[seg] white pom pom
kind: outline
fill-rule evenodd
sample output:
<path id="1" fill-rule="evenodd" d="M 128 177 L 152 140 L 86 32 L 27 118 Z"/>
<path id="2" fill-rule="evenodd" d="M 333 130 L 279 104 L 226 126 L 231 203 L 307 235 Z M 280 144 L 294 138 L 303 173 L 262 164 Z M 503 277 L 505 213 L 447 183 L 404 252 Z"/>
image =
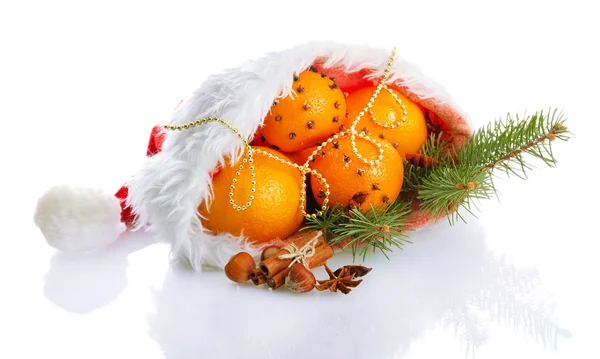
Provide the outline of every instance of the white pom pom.
<path id="1" fill-rule="evenodd" d="M 59 250 L 67 252 L 84 252 L 105 247 L 114 242 L 127 227 L 120 220 L 121 209 L 119 200 L 113 195 L 97 190 L 82 188 L 75 188 L 65 185 L 55 187 L 46 192 L 38 201 L 34 217 L 34 222 L 41 231 L 49 245 Z"/>

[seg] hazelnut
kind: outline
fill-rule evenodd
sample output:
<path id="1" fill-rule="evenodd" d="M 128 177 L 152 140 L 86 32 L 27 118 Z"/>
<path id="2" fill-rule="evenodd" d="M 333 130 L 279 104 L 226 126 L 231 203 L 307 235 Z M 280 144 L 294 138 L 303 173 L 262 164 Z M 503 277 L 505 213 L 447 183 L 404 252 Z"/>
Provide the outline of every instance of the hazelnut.
<path id="1" fill-rule="evenodd" d="M 226 276 L 232 281 L 240 283 L 248 281 L 252 272 L 253 272 L 256 267 L 256 263 L 253 257 L 249 253 L 245 252 L 240 252 L 232 257 L 224 268 Z"/>
<path id="2" fill-rule="evenodd" d="M 299 263 L 295 263 L 292 267 L 285 279 L 285 284 L 288 289 L 292 291 L 302 293 L 311 291 L 316 285 L 316 280 L 314 274 L 308 269 L 303 265 Z"/>

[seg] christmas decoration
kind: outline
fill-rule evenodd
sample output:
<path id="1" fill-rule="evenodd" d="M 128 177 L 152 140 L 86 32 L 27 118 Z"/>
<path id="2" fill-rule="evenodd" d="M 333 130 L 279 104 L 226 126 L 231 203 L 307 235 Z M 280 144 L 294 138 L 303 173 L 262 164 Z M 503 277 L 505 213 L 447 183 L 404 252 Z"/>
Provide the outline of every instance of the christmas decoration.
<path id="1" fill-rule="evenodd" d="M 304 71 L 297 75 L 293 74 L 293 88 L 295 92 L 281 99 L 275 100 L 271 109 L 264 120 L 264 127 L 260 130 L 266 140 L 280 150 L 286 152 L 292 152 L 315 146 L 317 142 L 326 140 L 331 134 L 336 132 L 339 126 L 346 118 L 346 106 L 343 93 L 336 84 L 334 79 L 327 77 L 324 73 L 318 74 L 313 66 L 308 71 Z"/>
<path id="2" fill-rule="evenodd" d="M 324 204 L 327 197 L 331 205 L 337 205 L 367 209 L 372 206 L 377 207 L 386 206 L 390 203 L 394 202 L 400 193 L 403 181 L 403 160 L 390 143 L 375 139 L 375 146 L 370 142 L 363 139 L 356 139 L 353 148 L 350 136 L 336 139 L 331 145 L 319 151 L 311 167 L 318 170 L 326 179 L 330 187 L 326 188 L 318 182 L 317 178 L 311 178 L 312 191 L 318 204 Z M 352 154 L 354 148 L 362 155 L 368 158 L 378 156 L 378 150 L 382 150 L 382 157 L 378 165 L 374 166 L 367 165 L 357 160 Z"/>
<path id="3" fill-rule="evenodd" d="M 381 92 L 377 94 L 377 88 L 370 86 L 353 92 L 347 97 L 348 111 L 348 117 L 345 124 L 349 129 L 370 101 L 375 93 L 376 96 L 371 108 L 356 122 L 356 129 L 361 132 L 370 133 L 372 137 L 380 139 L 390 143 L 403 157 L 406 152 L 418 152 L 427 139 L 428 130 L 423 111 L 418 105 L 399 92 L 386 86 Z"/>
<path id="4" fill-rule="evenodd" d="M 274 150 L 263 147 L 252 147 L 253 156 L 238 161 L 234 164 L 223 168 L 218 176 L 213 176 L 212 187 L 214 195 L 210 203 L 204 203 L 199 206 L 199 211 L 202 218 L 202 224 L 208 229 L 215 232 L 226 232 L 235 235 L 243 234 L 252 244 L 268 243 L 274 238 L 286 238 L 296 232 L 302 223 L 303 217 L 298 204 L 302 198 L 301 189 L 304 179 L 301 173 L 288 164 L 289 160 L 283 155 Z"/>
<path id="5" fill-rule="evenodd" d="M 232 281 L 241 283 L 250 280 L 253 276 L 254 270 L 256 267 L 256 263 L 253 257 L 249 254 L 245 252 L 240 252 L 232 257 L 228 264 L 224 267 L 224 271 L 227 277 Z"/>
<path id="6" fill-rule="evenodd" d="M 300 263 L 295 263 L 291 268 L 285 279 L 285 284 L 286 288 L 294 292 L 303 293 L 308 292 L 315 288 L 316 282 L 315 276 L 311 271 Z"/>
<path id="7" fill-rule="evenodd" d="M 371 250 L 385 254 L 410 242 L 408 232 L 446 217 L 452 223 L 463 218 L 460 209 L 473 212 L 475 200 L 491 198 L 495 193 L 493 174 L 499 170 L 522 177 L 530 170 L 529 158 L 535 158 L 550 166 L 557 164 L 551 149 L 552 142 L 570 138 L 561 113 L 555 110 L 539 111 L 522 118 L 511 115 L 474 132 L 444 91 L 409 63 L 382 49 L 327 43 L 312 43 L 275 53 L 211 77 L 175 110 L 170 123 L 152 129 L 145 162 L 114 196 L 94 190 L 61 186 L 50 189 L 38 201 L 34 219 L 50 246 L 69 252 L 90 251 L 111 244 L 124 230 L 144 230 L 170 243 L 174 255 L 186 259 L 196 271 L 206 266 L 223 268 L 227 277 L 238 284 L 248 282 L 273 289 L 283 287 L 302 293 L 316 289 L 349 293 L 371 269 L 347 265 L 334 272 L 325 267 L 330 279 L 316 279 L 310 269 L 326 265 L 336 250 L 348 249 L 364 258 Z"/>
<path id="8" fill-rule="evenodd" d="M 345 266 L 333 272 L 325 264 L 325 268 L 330 278 L 326 280 L 319 280 L 317 287 L 318 291 L 329 290 L 332 292 L 340 291 L 344 294 L 348 294 L 351 290 L 351 288 L 356 288 L 362 281 L 362 279 L 358 280 L 354 278 L 366 275 L 371 270 L 364 267 L 358 269 L 353 266 Z"/>

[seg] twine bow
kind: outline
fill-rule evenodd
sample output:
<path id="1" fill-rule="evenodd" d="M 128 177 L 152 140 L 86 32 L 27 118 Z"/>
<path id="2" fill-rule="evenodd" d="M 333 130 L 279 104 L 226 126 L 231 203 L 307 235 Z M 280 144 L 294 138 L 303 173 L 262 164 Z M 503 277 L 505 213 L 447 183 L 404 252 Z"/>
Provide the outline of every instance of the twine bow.
<path id="1" fill-rule="evenodd" d="M 300 249 L 293 243 L 291 243 L 281 248 L 289 253 L 287 254 L 278 255 L 278 259 L 292 259 L 292 261 L 288 267 L 290 267 L 296 263 L 302 263 L 308 270 L 309 266 L 306 259 L 312 257 L 316 252 L 316 245 L 318 241 L 320 234 L 317 234 Z"/>

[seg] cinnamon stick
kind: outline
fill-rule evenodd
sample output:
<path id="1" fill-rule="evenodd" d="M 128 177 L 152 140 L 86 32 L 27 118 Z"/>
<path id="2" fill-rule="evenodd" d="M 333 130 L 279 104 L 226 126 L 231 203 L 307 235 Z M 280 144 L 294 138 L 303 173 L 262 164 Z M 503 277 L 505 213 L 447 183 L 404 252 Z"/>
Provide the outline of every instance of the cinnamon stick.
<path id="1" fill-rule="evenodd" d="M 267 283 L 268 287 L 272 289 L 276 289 L 283 285 L 285 282 L 285 278 L 289 272 L 291 268 L 285 268 L 270 278 L 267 278 Z"/>
<path id="2" fill-rule="evenodd" d="M 327 260 L 333 257 L 334 253 L 333 248 L 327 244 L 323 244 L 315 248 L 316 250 L 315 254 L 311 257 L 307 258 L 307 262 L 310 269 L 315 268 L 322 266 L 326 264 Z"/>
<path id="3" fill-rule="evenodd" d="M 306 259 L 309 269 L 315 268 L 323 265 L 334 255 L 333 249 L 330 245 L 326 244 L 321 244 L 315 248 L 315 254 L 312 256 Z M 267 285 L 272 289 L 276 289 L 285 283 L 285 279 L 291 268 L 286 267 L 269 278 L 267 278 Z M 291 263 L 291 259 L 288 264 Z"/>
<path id="4" fill-rule="evenodd" d="M 254 280 L 258 275 L 263 275 L 262 271 L 257 267 L 250 273 L 249 278 L 250 280 Z"/>
<path id="5" fill-rule="evenodd" d="M 261 285 L 267 282 L 267 279 L 261 271 L 259 274 L 254 276 L 251 280 L 255 286 Z"/>
<path id="6" fill-rule="evenodd" d="M 281 250 L 281 247 L 272 245 L 267 247 L 262 251 L 261 257 L 261 261 L 263 261 L 268 258 L 271 257 L 276 254 Z"/>
<path id="7" fill-rule="evenodd" d="M 288 254 L 288 251 L 282 249 L 272 256 L 260 262 L 259 267 L 265 276 L 268 278 L 278 273 L 291 264 L 292 259 L 278 259 L 280 255 Z M 298 233 L 288 238 L 289 242 L 287 243 L 293 243 L 299 248 L 301 248 L 309 242 L 314 239 L 315 235 L 318 235 L 318 240 L 315 246 L 318 246 L 324 243 L 324 238 L 321 232 L 312 231 L 310 232 Z"/>

